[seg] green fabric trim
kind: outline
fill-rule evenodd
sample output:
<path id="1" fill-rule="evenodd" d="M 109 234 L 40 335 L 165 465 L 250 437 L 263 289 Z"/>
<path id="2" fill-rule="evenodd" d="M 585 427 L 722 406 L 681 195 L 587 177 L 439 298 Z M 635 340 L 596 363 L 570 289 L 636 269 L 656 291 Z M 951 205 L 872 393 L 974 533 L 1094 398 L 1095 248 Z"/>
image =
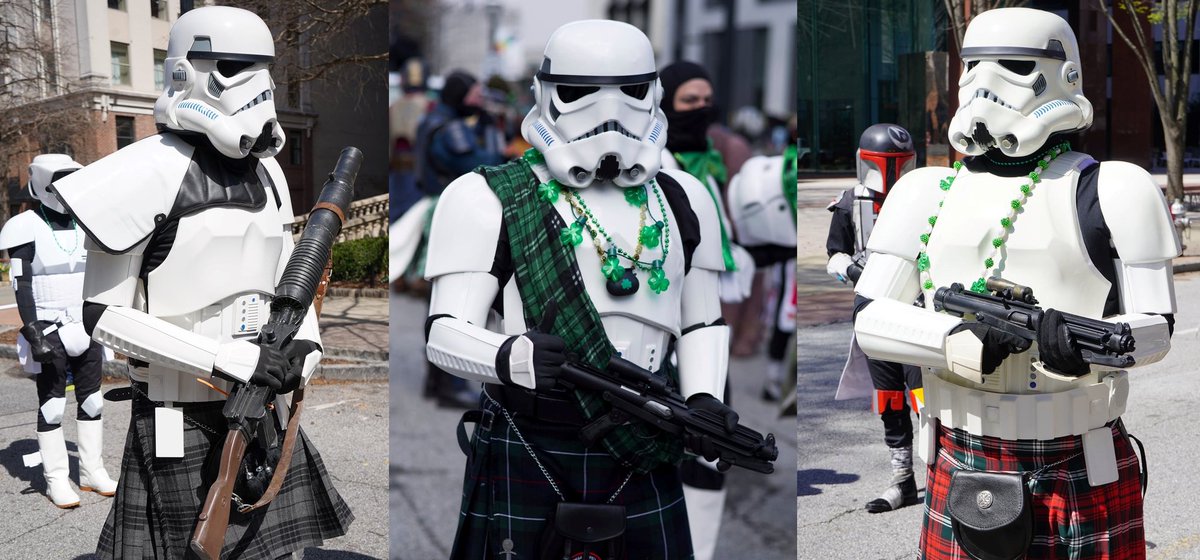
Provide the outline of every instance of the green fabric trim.
<path id="1" fill-rule="evenodd" d="M 540 184 L 529 163 L 536 158 L 531 156 L 498 166 L 477 168 L 475 172 L 481 174 L 500 200 L 514 267 L 515 280 L 522 300 L 525 324 L 531 326 L 540 323 L 547 301 L 557 301 L 558 313 L 550 332 L 563 339 L 569 351 L 575 352 L 580 360 L 598 369 L 604 369 L 616 351 L 609 340 L 596 310 L 587 294 L 577 263 L 574 247 L 565 245 L 560 239 L 561 229 L 566 225 L 554 207 L 536 195 Z M 648 472 L 663 464 L 675 464 L 682 458 L 683 446 L 679 438 L 663 433 L 640 422 L 634 422 L 616 428 L 601 440 L 602 445 L 618 462 L 640 473 Z M 590 420 L 609 413 L 610 405 L 594 392 L 574 390 L 575 399 L 585 417 Z M 670 370 L 658 372 L 670 378 L 672 386 L 678 386 L 677 376 Z"/>
<path id="2" fill-rule="evenodd" d="M 791 144 L 785 150 L 783 154 L 783 163 L 782 186 L 785 197 L 790 207 L 791 213 L 794 221 L 797 220 L 798 169 L 798 150 L 796 144 Z"/>
<path id="3" fill-rule="evenodd" d="M 701 182 L 712 198 L 719 214 L 721 206 L 718 198 L 721 194 L 715 191 L 710 178 L 714 179 L 717 185 L 723 185 L 727 183 L 727 169 L 720 153 L 714 148 L 711 138 L 708 138 L 708 150 L 701 152 L 681 152 L 672 154 L 683 170 Z M 723 258 L 726 271 L 736 271 L 737 267 L 732 254 L 731 243 L 725 225 L 725 221 L 719 216 L 719 220 Z"/>

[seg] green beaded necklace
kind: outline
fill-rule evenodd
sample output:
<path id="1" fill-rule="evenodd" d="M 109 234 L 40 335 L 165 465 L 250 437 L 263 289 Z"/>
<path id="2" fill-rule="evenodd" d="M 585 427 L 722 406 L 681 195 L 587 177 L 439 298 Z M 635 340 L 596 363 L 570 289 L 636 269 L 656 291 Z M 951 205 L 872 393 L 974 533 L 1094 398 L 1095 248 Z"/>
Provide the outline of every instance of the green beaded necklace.
<path id="1" fill-rule="evenodd" d="M 1021 195 L 1010 202 L 1010 211 L 1008 215 L 1000 219 L 1001 232 L 991 240 L 992 249 L 989 255 L 983 262 L 983 272 L 971 285 L 970 290 L 979 293 L 986 293 L 986 278 L 991 275 L 997 263 L 998 254 L 1010 235 L 1010 231 L 1020 212 L 1032 194 L 1034 186 L 1041 182 L 1040 173 L 1048 168 L 1051 161 L 1070 150 L 1069 143 L 1064 142 L 1048 150 L 1037 163 L 1039 170 L 1029 173 L 1030 184 L 1020 186 Z M 927 251 L 930 238 L 946 196 L 963 165 L 962 161 L 955 161 L 954 166 L 955 174 L 940 181 L 939 186 L 943 193 L 942 200 L 938 205 L 938 210 L 927 220 L 928 226 L 925 232 L 920 235 L 920 249 L 917 260 L 917 267 L 920 274 L 921 288 L 927 292 L 935 288 L 929 271 L 931 264 Z M 1004 164 L 1009 165 L 1026 164 L 1034 160 L 1028 160 L 1017 164 Z M 926 293 L 927 301 L 931 301 L 932 294 Z"/>
<path id="2" fill-rule="evenodd" d="M 601 262 L 601 272 L 608 282 L 610 292 L 616 295 L 629 295 L 637 290 L 635 271 L 640 269 L 649 272 L 647 283 L 655 294 L 666 292 L 670 284 L 663 267 L 669 253 L 670 239 L 670 227 L 667 215 L 667 208 L 657 184 L 653 179 L 641 186 L 623 189 L 625 200 L 632 206 L 639 208 L 638 242 L 632 254 L 620 248 L 594 215 L 578 191 L 566 188 L 552 178 L 537 187 L 537 196 L 549 204 L 557 203 L 560 192 L 571 206 L 575 220 L 560 231 L 560 241 L 569 247 L 576 247 L 582 243 L 585 229 L 592 239 Z M 662 257 L 647 263 L 641 260 L 642 248 L 654 248 L 662 244 Z M 531 165 L 544 163 L 543 155 L 530 148 L 522 158 Z M 654 195 L 657 203 L 660 218 L 654 218 L 649 209 L 647 186 Z M 629 260 L 631 267 L 622 266 L 620 258 Z M 655 221 L 651 224 L 645 224 L 648 215 Z"/>
<path id="3" fill-rule="evenodd" d="M 68 255 L 73 255 L 79 247 L 79 232 L 74 219 L 72 215 L 70 223 L 73 236 L 75 242 L 72 248 L 69 250 L 62 246 L 51 224 L 42 207 L 39 207 L 38 210 L 47 226 L 47 227 L 51 229 L 51 236 L 57 246 Z"/>

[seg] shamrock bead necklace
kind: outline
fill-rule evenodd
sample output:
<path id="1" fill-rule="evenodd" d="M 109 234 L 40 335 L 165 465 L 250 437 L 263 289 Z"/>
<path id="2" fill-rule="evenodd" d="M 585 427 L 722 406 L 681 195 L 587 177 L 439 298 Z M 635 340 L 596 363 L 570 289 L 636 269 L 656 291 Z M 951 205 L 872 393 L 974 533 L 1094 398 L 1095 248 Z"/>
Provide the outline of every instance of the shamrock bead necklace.
<path id="1" fill-rule="evenodd" d="M 992 248 L 990 254 L 983 260 L 983 271 L 970 287 L 971 291 L 979 293 L 986 293 L 986 279 L 996 267 L 1000 250 L 1007 241 L 1012 227 L 1022 209 L 1032 194 L 1034 188 L 1041 180 L 1040 174 L 1049 167 L 1051 161 L 1070 150 L 1070 144 L 1065 142 L 1048 150 L 1037 162 L 1038 170 L 1031 172 L 1028 176 L 1030 183 L 1020 187 L 1020 196 L 1009 203 L 1010 211 L 1007 216 L 1000 219 L 1001 230 L 991 241 Z M 917 264 L 922 290 L 928 292 L 935 288 L 930 273 L 931 262 L 928 253 L 928 244 L 938 216 L 950 189 L 963 165 L 961 161 L 954 162 L 955 174 L 940 181 L 939 186 L 943 193 L 942 201 L 938 202 L 938 211 L 927 219 L 928 226 L 924 233 L 920 235 L 920 249 L 917 260 Z M 932 294 L 926 293 L 927 301 L 931 301 Z M 1034 160 L 1028 160 L 1024 164 Z"/>
<path id="2" fill-rule="evenodd" d="M 635 271 L 640 268 L 649 272 L 647 283 L 655 294 L 666 292 L 670 284 L 663 267 L 669 253 L 670 239 L 670 227 L 667 215 L 667 208 L 657 184 L 653 179 L 645 185 L 623 189 L 625 200 L 640 211 L 638 227 L 637 244 L 632 254 L 621 249 L 599 222 L 578 192 L 565 188 L 553 178 L 537 186 L 537 196 L 549 204 L 556 203 L 561 193 L 572 208 L 575 220 L 560 231 L 560 241 L 569 247 L 575 247 L 582 244 L 585 229 L 591 238 L 601 263 L 601 271 L 606 279 L 606 288 L 613 296 L 626 296 L 635 293 L 640 285 Z M 647 184 L 655 196 L 661 218 L 647 225 L 647 217 L 653 218 L 648 203 Z M 640 260 L 644 248 L 656 248 L 662 243 L 662 257 L 649 263 Z M 543 155 L 530 148 L 523 157 L 531 166 L 544 163 Z M 632 266 L 626 267 L 621 265 L 621 258 L 628 260 Z"/>

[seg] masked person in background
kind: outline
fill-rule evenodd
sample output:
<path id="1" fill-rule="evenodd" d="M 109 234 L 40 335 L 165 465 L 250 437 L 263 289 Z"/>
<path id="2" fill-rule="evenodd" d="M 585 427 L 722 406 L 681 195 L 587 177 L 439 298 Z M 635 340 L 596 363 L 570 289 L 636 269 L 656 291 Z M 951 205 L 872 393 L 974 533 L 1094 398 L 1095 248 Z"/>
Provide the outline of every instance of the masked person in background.
<path id="1" fill-rule="evenodd" d="M 857 282 L 868 259 L 867 243 L 875 222 L 889 192 L 903 174 L 912 170 L 916 164 L 911 135 L 905 129 L 893 124 L 875 124 L 861 134 L 857 158 L 858 185 L 845 191 L 828 209 L 832 214 L 827 243 L 828 256 L 827 273 L 843 283 Z M 885 441 L 891 456 L 892 479 L 887 489 L 880 496 L 866 503 L 866 511 L 873 513 L 891 511 L 917 502 L 917 488 L 913 468 L 913 427 L 911 413 L 919 411 L 921 399 L 921 368 L 894 362 L 867 359 L 852 337 L 850 352 L 836 399 L 856 398 L 849 388 L 856 384 L 851 378 L 868 376 L 873 387 L 872 402 L 884 425 Z"/>
<path id="2" fill-rule="evenodd" d="M 1067 21 L 1052 13 L 1020 7 L 982 11 L 968 25 L 961 48 L 964 70 L 959 83 L 959 108 L 950 124 L 949 144 L 966 157 L 951 168 L 927 167 L 904 174 L 890 194 L 867 245 L 872 254 L 855 287 L 860 297 L 854 331 L 867 357 L 922 366 L 925 401 L 920 417 L 919 455 L 929 466 L 920 551 L 927 560 L 979 558 L 1069 558 L 1140 559 L 1145 557 L 1140 466 L 1121 418 L 1129 395 L 1128 367 L 1152 364 L 1167 354 L 1175 306 L 1171 260 L 1180 253 L 1162 191 L 1146 171 L 1126 162 L 1102 162 L 1072 150 L 1067 136 L 1091 126 L 1093 108 L 1083 94 L 1079 46 Z M 991 319 L 1021 322 L 1020 330 L 989 325 Z M 1010 315 L 1010 305 L 1035 305 L 1034 309 Z M 923 308 L 911 303 L 923 294 Z"/>
<path id="3" fill-rule="evenodd" d="M 53 182 L 83 167 L 69 156 L 62 154 L 44 154 L 34 158 L 29 169 L 29 190 L 35 199 L 35 207 L 9 219 L 0 232 L 0 249 L 8 250 L 18 310 L 23 325 L 18 334 L 18 358 L 25 372 L 36 375 L 38 397 L 37 436 L 40 460 L 47 485 L 47 495 L 59 509 L 79 506 L 80 498 L 70 487 L 68 456 L 61 423 L 65 412 L 68 371 L 73 374 L 76 395 L 79 462 L 79 489 L 112 497 L 118 486 L 102 465 L 103 397 L 99 390 L 106 350 L 88 337 L 83 324 L 83 287 L 86 258 L 82 231 L 60 202 L 47 189 Z M 26 465 L 36 467 L 36 459 L 26 456 Z"/>
<path id="4" fill-rule="evenodd" d="M 307 383 L 323 355 L 315 312 L 310 307 L 293 340 L 278 350 L 257 344 L 276 286 L 293 251 L 292 224 L 294 216 L 284 173 L 274 158 L 283 145 L 283 132 L 276 118 L 269 67 L 276 53 L 271 32 L 258 16 L 246 10 L 219 6 L 198 8 L 182 14 L 170 30 L 165 68 L 169 79 L 153 110 L 160 133 L 138 141 L 52 184 L 54 191 L 87 234 L 88 266 L 84 283 L 83 323 L 94 339 L 129 356 L 133 401 L 118 493 L 100 536 L 97 552 L 102 559 L 182 558 L 189 555 L 189 544 L 206 494 L 217 474 L 228 425 L 222 410 L 235 383 L 266 386 L 279 395 L 265 422 L 280 418 L 287 409 L 283 396 Z M 354 517 L 332 483 L 317 450 L 300 429 L 283 486 L 269 506 L 247 513 L 232 510 L 221 556 L 245 560 L 286 558 L 296 551 L 344 534 Z M 267 483 L 255 478 L 279 465 L 254 457 L 267 454 L 267 448 L 251 442 L 238 479 L 250 479 L 253 486 L 235 486 L 240 502 L 254 503 Z"/>
<path id="5" fill-rule="evenodd" d="M 427 275 L 433 283 L 426 350 L 430 360 L 451 373 L 485 383 L 480 410 L 468 412 L 463 421 L 478 422 L 471 441 L 460 426 L 460 442 L 468 456 L 461 513 L 452 559 L 572 557 L 581 535 L 619 558 L 668 560 L 692 558 L 692 546 L 677 465 L 685 448 L 696 444 L 636 422 L 618 424 L 588 445 L 581 431 L 606 412 L 598 392 L 555 386 L 567 354 L 601 369 L 616 355 L 667 380 L 695 408 L 706 409 L 729 423 L 737 414 L 721 403 L 727 370 L 729 330 L 720 319 L 717 276 L 724 269 L 718 209 L 704 186 L 685 172 L 659 170 L 667 128 L 658 104 L 661 93 L 651 43 L 639 29 L 618 21 L 586 20 L 563 25 L 549 38 L 533 87 L 536 103 L 524 120 L 521 132 L 533 147 L 518 161 L 464 175 L 447 187 L 432 221 Z M 498 330 L 486 329 L 492 309 L 503 310 Z"/>

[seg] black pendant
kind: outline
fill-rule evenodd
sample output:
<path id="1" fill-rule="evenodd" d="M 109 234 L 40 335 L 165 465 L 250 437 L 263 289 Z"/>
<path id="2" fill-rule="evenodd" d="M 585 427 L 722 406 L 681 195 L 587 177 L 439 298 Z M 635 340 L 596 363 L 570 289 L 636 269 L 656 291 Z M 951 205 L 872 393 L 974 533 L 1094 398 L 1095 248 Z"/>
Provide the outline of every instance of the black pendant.
<path id="1" fill-rule="evenodd" d="M 633 266 L 625 269 L 624 275 L 618 281 L 607 280 L 606 284 L 606 288 L 609 293 L 614 296 L 619 297 L 631 295 L 637 291 L 639 287 L 639 280 L 635 275 Z"/>

